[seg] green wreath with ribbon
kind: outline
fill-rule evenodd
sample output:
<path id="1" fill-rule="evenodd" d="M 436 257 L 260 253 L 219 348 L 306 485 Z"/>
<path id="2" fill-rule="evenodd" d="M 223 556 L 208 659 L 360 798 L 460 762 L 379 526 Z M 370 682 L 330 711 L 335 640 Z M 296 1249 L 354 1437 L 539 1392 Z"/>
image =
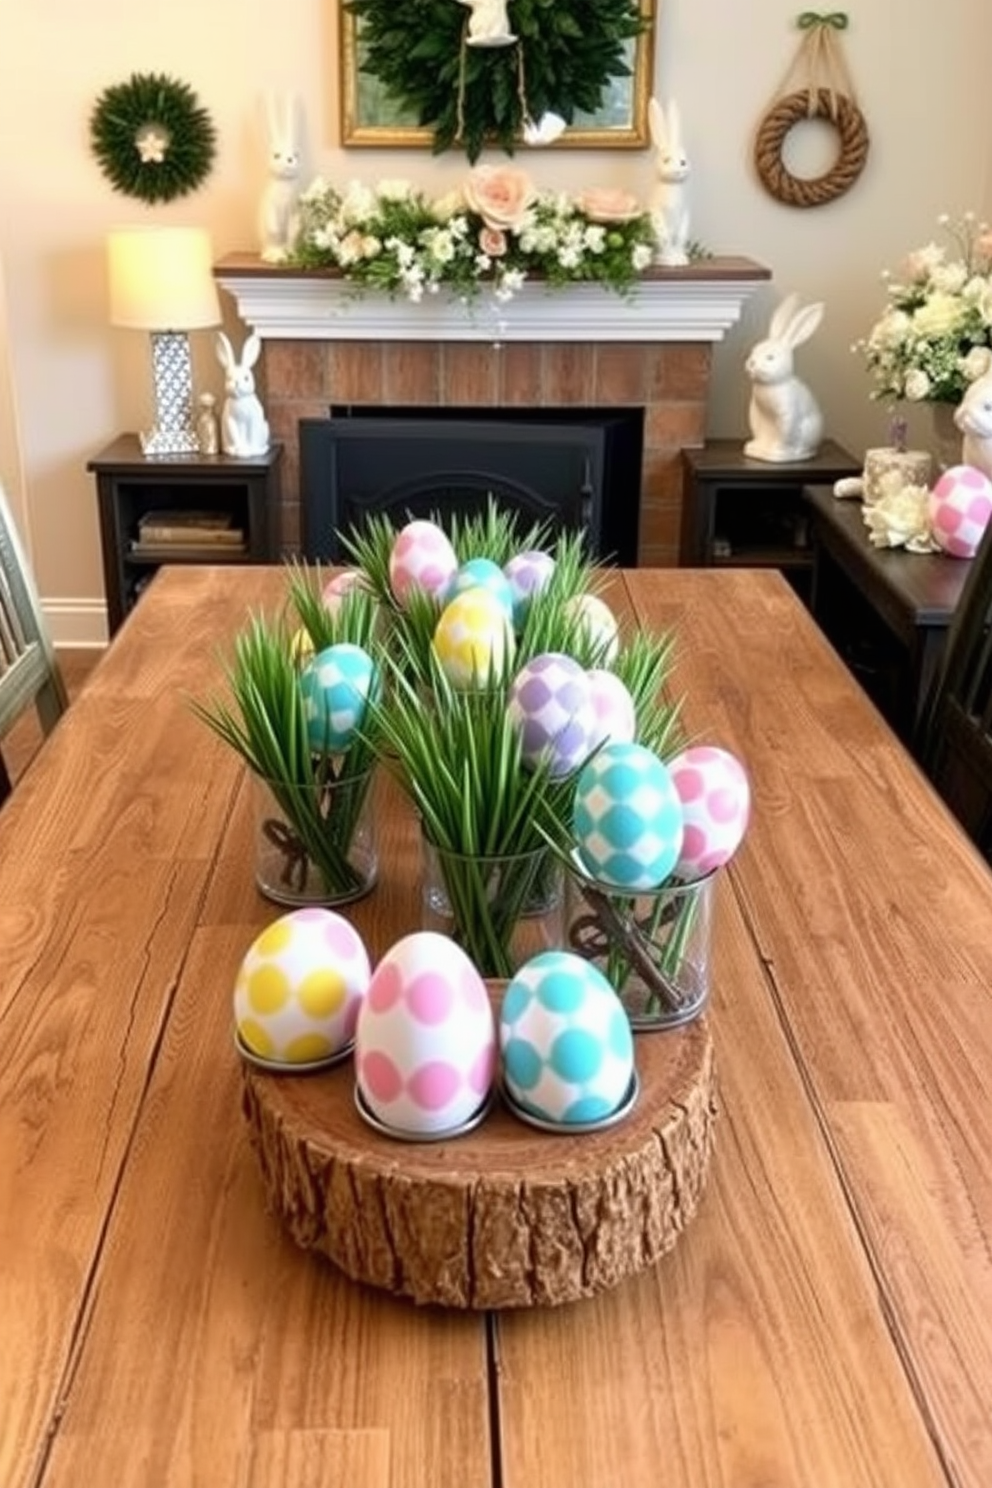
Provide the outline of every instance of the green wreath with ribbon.
<path id="1" fill-rule="evenodd" d="M 210 117 L 189 85 L 161 74 L 132 74 L 128 81 L 110 86 L 97 99 L 90 121 L 91 145 L 99 166 L 115 190 L 150 203 L 169 201 L 195 190 L 209 173 L 216 152 L 216 132 Z"/>
<path id="2" fill-rule="evenodd" d="M 569 124 L 577 112 L 596 114 L 611 78 L 631 76 L 627 43 L 648 28 L 637 0 L 507 0 L 512 45 L 471 45 L 469 33 L 471 0 L 421 0 L 415 7 L 392 0 L 344 0 L 359 26 L 361 70 L 377 78 L 392 98 L 434 134 L 434 154 L 458 145 L 474 163 L 485 144 L 493 142 L 512 155 L 527 122 L 555 114 Z"/>

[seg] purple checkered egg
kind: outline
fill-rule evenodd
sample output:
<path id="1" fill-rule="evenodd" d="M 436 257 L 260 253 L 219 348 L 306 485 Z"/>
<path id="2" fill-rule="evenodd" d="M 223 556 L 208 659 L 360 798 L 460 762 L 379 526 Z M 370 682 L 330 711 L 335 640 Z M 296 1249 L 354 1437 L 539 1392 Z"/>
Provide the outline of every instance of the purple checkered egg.
<path id="1" fill-rule="evenodd" d="M 525 622 L 533 597 L 545 587 L 555 570 L 555 561 L 549 554 L 540 550 L 526 550 L 514 556 L 504 565 L 503 572 L 509 584 L 512 598 L 514 626 L 519 630 Z"/>
<path id="2" fill-rule="evenodd" d="M 587 672 L 596 720 L 596 725 L 593 742 L 594 747 L 608 740 L 625 743 L 634 741 L 636 732 L 636 714 L 634 701 L 627 687 L 616 674 L 606 669 L 594 668 Z"/>
<path id="3" fill-rule="evenodd" d="M 520 732 L 524 762 L 532 766 L 547 759 L 552 779 L 564 778 L 580 767 L 593 748 L 596 720 L 588 675 L 573 659 L 561 653 L 548 652 L 534 657 L 521 668 L 510 687 L 508 699 L 509 716 Z"/>

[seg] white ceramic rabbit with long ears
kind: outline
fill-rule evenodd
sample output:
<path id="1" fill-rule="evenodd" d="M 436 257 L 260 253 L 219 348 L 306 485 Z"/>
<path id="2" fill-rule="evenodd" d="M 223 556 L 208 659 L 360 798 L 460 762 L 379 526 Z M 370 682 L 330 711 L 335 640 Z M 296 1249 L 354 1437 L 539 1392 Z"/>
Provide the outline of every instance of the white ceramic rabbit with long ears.
<path id="1" fill-rule="evenodd" d="M 301 156 L 298 134 L 300 109 L 298 97 L 294 94 L 280 96 L 270 93 L 265 95 L 265 111 L 268 140 L 268 160 L 269 180 L 260 200 L 258 225 L 261 257 L 266 263 L 285 262 L 294 243 L 297 231 L 297 209 Z"/>
<path id="2" fill-rule="evenodd" d="M 812 336 L 823 318 L 824 305 L 818 302 L 801 307 L 799 295 L 792 292 L 781 302 L 772 315 L 767 338 L 755 344 L 744 365 L 752 383 L 749 411 L 751 438 L 744 446 L 745 456 L 772 463 L 784 463 L 809 459 L 817 453 L 823 434 L 823 416 L 814 395 L 794 371 L 794 350 Z"/>
<path id="3" fill-rule="evenodd" d="M 230 340 L 224 332 L 218 332 L 216 339 L 217 358 L 225 374 L 226 397 L 221 417 L 221 444 L 225 454 L 241 458 L 257 457 L 268 452 L 270 441 L 269 425 L 256 392 L 253 370 L 261 351 L 261 340 L 254 331 L 246 338 L 240 359 L 236 358 Z"/>
<path id="4" fill-rule="evenodd" d="M 655 152 L 654 161 L 655 182 L 650 199 L 650 213 L 656 242 L 655 261 L 661 265 L 678 266 L 689 263 L 689 213 L 686 185 L 690 171 L 689 161 L 683 145 L 680 112 L 676 101 L 670 101 L 666 110 L 653 96 L 649 101 L 649 131 Z"/>
<path id="5" fill-rule="evenodd" d="M 992 479 L 992 364 L 986 359 L 986 370 L 974 378 L 966 389 L 962 399 L 954 414 L 954 422 L 963 437 L 960 463 L 974 467 Z"/>

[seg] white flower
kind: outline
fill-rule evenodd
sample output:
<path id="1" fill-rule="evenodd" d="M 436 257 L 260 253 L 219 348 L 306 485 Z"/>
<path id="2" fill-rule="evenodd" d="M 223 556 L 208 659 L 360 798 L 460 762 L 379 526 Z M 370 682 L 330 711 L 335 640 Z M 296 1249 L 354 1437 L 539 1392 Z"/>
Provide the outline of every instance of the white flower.
<path id="1" fill-rule="evenodd" d="M 376 187 L 376 194 L 381 200 L 391 202 L 398 202 L 407 200 L 412 194 L 412 187 L 409 181 L 401 179 L 383 179 Z"/>
<path id="2" fill-rule="evenodd" d="M 653 255 L 651 248 L 647 245 L 642 243 L 636 243 L 632 249 L 631 256 L 633 268 L 638 272 L 642 272 L 652 263 Z"/>
<path id="3" fill-rule="evenodd" d="M 437 263 L 442 264 L 450 263 L 455 256 L 455 246 L 450 232 L 443 229 L 438 229 L 425 235 L 427 248 L 430 255 Z"/>
<path id="4" fill-rule="evenodd" d="M 904 390 L 906 398 L 911 401 L 917 402 L 926 400 L 931 389 L 931 382 L 926 372 L 918 368 L 913 368 L 908 371 L 905 378 Z"/>
<path id="5" fill-rule="evenodd" d="M 964 314 L 964 308 L 960 300 L 955 296 L 935 290 L 924 304 L 912 316 L 914 330 L 920 335 L 940 337 L 959 330 Z"/>
<path id="6" fill-rule="evenodd" d="M 564 245 L 559 249 L 557 257 L 560 266 L 565 269 L 575 269 L 581 261 L 581 252 L 572 246 Z"/>
<path id="7" fill-rule="evenodd" d="M 590 224 L 585 227 L 583 235 L 584 246 L 592 253 L 602 253 L 606 245 L 606 230 L 602 225 Z"/>
<path id="8" fill-rule="evenodd" d="M 376 201 L 374 192 L 360 182 L 352 181 L 349 185 L 341 203 L 341 216 L 346 223 L 355 224 L 372 215 L 375 209 Z"/>

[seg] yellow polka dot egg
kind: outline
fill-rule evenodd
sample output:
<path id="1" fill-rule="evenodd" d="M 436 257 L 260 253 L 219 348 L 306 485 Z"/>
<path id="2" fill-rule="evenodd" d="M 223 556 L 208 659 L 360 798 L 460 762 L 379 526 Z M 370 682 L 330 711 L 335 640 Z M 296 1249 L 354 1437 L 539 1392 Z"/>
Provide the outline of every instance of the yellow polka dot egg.
<path id="1" fill-rule="evenodd" d="M 291 1067 L 322 1062 L 346 1051 L 353 1042 L 358 1013 L 372 975 L 366 947 L 352 925 L 338 913 L 322 908 L 307 906 L 280 917 L 259 934 L 242 960 L 234 991 L 234 1013 L 238 1038 L 247 1053 L 269 1063 Z"/>

